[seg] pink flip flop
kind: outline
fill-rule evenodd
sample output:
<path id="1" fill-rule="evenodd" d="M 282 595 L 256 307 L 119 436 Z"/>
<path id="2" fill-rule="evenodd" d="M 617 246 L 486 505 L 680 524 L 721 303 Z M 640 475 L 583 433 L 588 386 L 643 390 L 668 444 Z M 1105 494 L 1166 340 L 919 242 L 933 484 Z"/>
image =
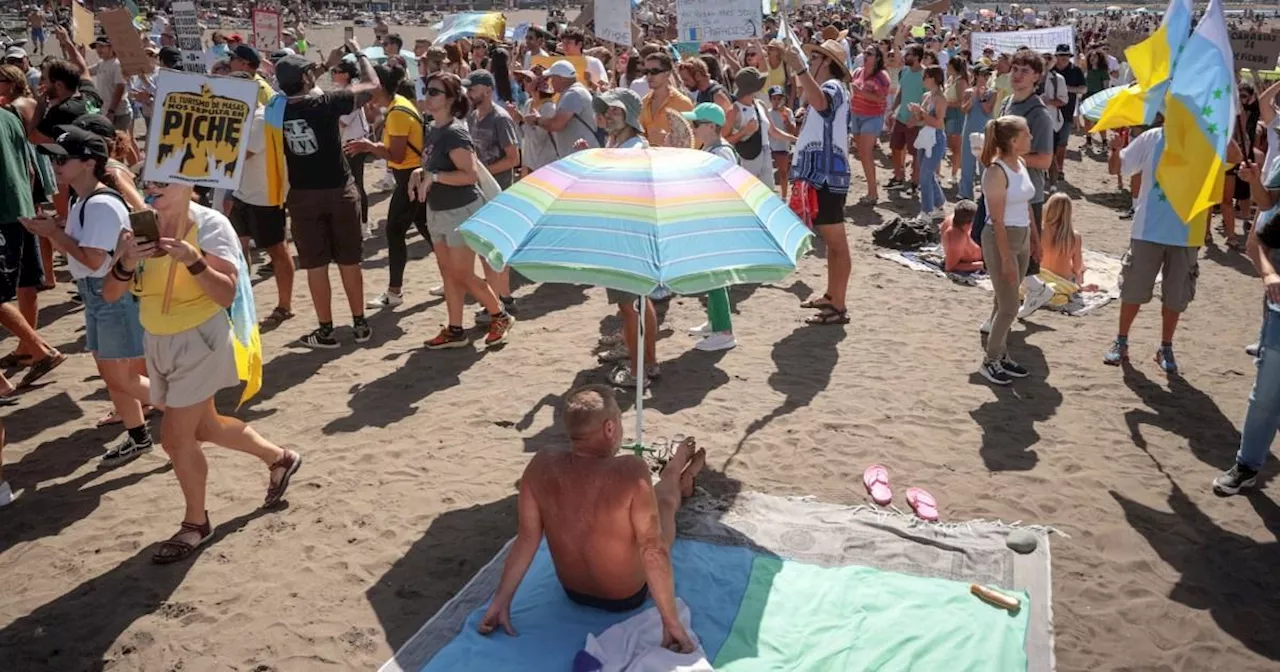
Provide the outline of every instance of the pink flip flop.
<path id="1" fill-rule="evenodd" d="M 870 466 L 864 471 L 863 480 L 866 489 L 875 503 L 882 506 L 888 505 L 892 500 L 892 493 L 889 483 L 888 471 L 884 466 L 876 464 Z"/>
<path id="2" fill-rule="evenodd" d="M 921 488 L 916 487 L 912 487 L 908 489 L 906 496 L 908 503 L 919 518 L 928 521 L 937 521 L 939 517 L 936 500 L 929 492 Z"/>

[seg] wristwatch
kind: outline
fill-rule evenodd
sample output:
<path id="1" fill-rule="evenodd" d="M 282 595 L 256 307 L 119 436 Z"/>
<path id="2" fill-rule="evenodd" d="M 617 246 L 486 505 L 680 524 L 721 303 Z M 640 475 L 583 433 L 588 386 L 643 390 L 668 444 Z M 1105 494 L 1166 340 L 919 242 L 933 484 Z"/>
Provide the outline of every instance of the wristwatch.
<path id="1" fill-rule="evenodd" d="M 438 177 L 439 173 L 434 171 L 430 173 L 429 172 L 431 185 L 438 182 Z"/>

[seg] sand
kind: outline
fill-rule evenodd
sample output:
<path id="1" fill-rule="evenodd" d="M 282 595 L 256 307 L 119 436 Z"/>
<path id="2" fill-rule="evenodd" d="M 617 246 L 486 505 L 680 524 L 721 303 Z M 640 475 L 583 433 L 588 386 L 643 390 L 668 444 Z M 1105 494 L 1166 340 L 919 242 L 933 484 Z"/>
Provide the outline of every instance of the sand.
<path id="1" fill-rule="evenodd" d="M 853 504 L 866 501 L 859 474 L 872 462 L 888 465 L 900 507 L 907 486 L 925 486 L 938 498 L 944 520 L 994 518 L 1055 526 L 1071 536 L 1054 538 L 1053 592 L 1058 662 L 1062 670 L 1265 670 L 1278 666 L 1280 515 L 1274 484 L 1246 497 L 1216 498 L 1208 483 L 1232 461 L 1254 368 L 1242 349 L 1258 333 L 1260 285 L 1242 254 L 1211 248 L 1202 253 L 1198 298 L 1184 319 L 1176 340 L 1185 378 L 1166 379 L 1149 359 L 1159 338 L 1157 310 L 1143 311 L 1133 333 L 1134 369 L 1127 374 L 1100 361 L 1117 325 L 1115 304 L 1085 319 L 1038 312 L 1011 337 L 1012 352 L 1033 374 L 1010 389 L 995 390 L 974 374 L 980 355 L 977 326 L 989 310 L 990 295 L 875 259 L 870 229 L 895 212 L 915 214 L 915 202 L 896 200 L 874 210 L 850 207 L 848 232 L 855 258 L 848 327 L 807 328 L 796 300 L 824 287 L 824 262 L 810 256 L 784 285 L 733 289 L 739 348 L 725 353 L 698 353 L 683 331 L 704 317 L 696 299 L 673 299 L 657 346 L 664 374 L 644 412 L 649 436 L 695 435 L 710 454 L 706 490 L 726 497 L 746 489 Z M 444 305 L 427 294 L 439 276 L 422 240 L 412 238 L 404 307 L 370 316 L 376 336 L 366 347 L 353 347 L 346 328 L 338 351 L 310 351 L 291 344 L 315 324 L 306 289 L 295 290 L 297 318 L 265 336 L 266 386 L 237 416 L 307 458 L 282 511 L 258 511 L 267 483 L 266 468 L 238 454 L 210 447 L 209 510 L 219 536 L 194 561 L 164 568 L 149 564 L 153 543 L 172 534 L 181 516 L 181 495 L 161 450 L 114 471 L 96 471 L 97 457 L 118 431 L 92 427 L 109 406 L 89 356 L 78 354 L 7 414 L 6 475 L 24 496 L 0 514 L 0 670 L 335 670 L 376 668 L 480 568 L 516 529 L 514 486 L 532 450 L 565 445 L 554 411 L 557 396 L 575 384 L 603 378 L 592 351 L 602 327 L 614 324 L 602 290 L 548 285 L 520 289 L 521 321 L 506 349 L 429 352 L 420 348 L 444 320 Z M 1073 137 L 1067 172 L 1086 245 L 1119 256 L 1126 247 L 1130 223 L 1115 219 L 1123 203 L 1099 156 L 1080 156 L 1080 139 Z M 65 353 L 83 353 L 83 320 L 63 286 L 42 295 L 42 333 Z M 372 296 L 386 285 L 385 241 L 369 242 L 365 290 Z M 273 280 L 257 284 L 260 313 L 276 305 Z M 375 220 L 386 215 L 386 193 L 376 197 Z M 218 406 L 231 412 L 236 394 L 226 393 Z"/>

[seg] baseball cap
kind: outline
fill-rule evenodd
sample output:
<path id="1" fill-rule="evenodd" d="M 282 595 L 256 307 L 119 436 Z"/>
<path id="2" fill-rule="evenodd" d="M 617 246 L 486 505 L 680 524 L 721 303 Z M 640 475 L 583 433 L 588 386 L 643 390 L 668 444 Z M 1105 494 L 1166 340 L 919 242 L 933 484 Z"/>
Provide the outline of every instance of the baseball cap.
<path id="1" fill-rule="evenodd" d="M 785 88 L 779 85 L 775 85 L 770 87 L 769 88 L 767 93 L 769 97 L 777 96 L 785 96 Z"/>
<path id="2" fill-rule="evenodd" d="M 492 74 L 488 71 L 483 69 L 479 69 L 471 72 L 463 83 L 465 87 L 480 86 L 486 86 L 492 88 L 496 87 L 496 81 Z"/>
<path id="3" fill-rule="evenodd" d="M 158 60 L 164 67 L 171 68 L 176 68 L 180 66 L 182 58 L 181 52 L 177 47 L 169 46 L 161 47 L 158 53 Z"/>
<path id="4" fill-rule="evenodd" d="M 103 138 L 114 138 L 115 132 L 114 124 L 101 114 L 86 114 L 78 117 L 73 121 L 72 126 L 78 129 L 84 130 Z"/>
<path id="5" fill-rule="evenodd" d="M 269 59 L 273 64 L 277 63 L 282 59 L 288 56 L 292 56 L 296 55 L 296 51 L 286 47 L 275 51 L 270 54 Z"/>
<path id="6" fill-rule="evenodd" d="M 276 78 L 283 89 L 296 89 L 302 85 L 304 75 L 320 65 L 299 55 L 288 55 L 275 64 Z"/>
<path id="7" fill-rule="evenodd" d="M 544 76 L 549 77 L 554 77 L 577 78 L 577 72 L 572 63 L 566 60 L 557 60 L 551 67 L 544 71 Z"/>
<path id="8" fill-rule="evenodd" d="M 26 58 L 27 54 L 24 49 L 17 47 L 9 47 L 5 52 L 3 57 L 5 60 Z"/>
<path id="9" fill-rule="evenodd" d="M 108 151 L 106 141 L 101 137 L 89 131 L 70 125 L 56 127 L 60 134 L 54 143 L 40 144 L 37 151 L 49 156 L 81 159 L 100 158 L 108 158 Z"/>
<path id="10" fill-rule="evenodd" d="M 243 43 L 244 39 L 242 35 L 238 33 L 230 33 L 225 35 L 225 40 L 229 43 Z"/>
<path id="11" fill-rule="evenodd" d="M 246 44 L 238 44 L 235 48 L 231 50 L 231 57 L 240 59 L 246 61 L 252 67 L 256 69 L 260 66 L 261 62 L 260 56 L 257 50 Z"/>
<path id="12" fill-rule="evenodd" d="M 685 119 L 692 122 L 702 122 L 711 123 L 723 127 L 726 121 L 724 112 L 717 103 L 703 103 L 696 106 L 692 112 L 686 112 L 681 114 Z"/>

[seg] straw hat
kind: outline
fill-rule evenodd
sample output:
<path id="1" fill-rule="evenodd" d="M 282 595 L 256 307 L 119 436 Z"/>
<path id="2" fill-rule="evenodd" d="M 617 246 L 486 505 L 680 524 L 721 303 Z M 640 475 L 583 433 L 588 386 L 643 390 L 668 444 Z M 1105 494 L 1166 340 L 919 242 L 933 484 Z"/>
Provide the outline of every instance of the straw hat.
<path id="1" fill-rule="evenodd" d="M 844 74 L 846 80 L 850 74 L 847 70 L 847 66 L 848 54 L 843 44 L 834 40 L 825 40 L 822 44 L 818 45 L 808 44 L 804 44 L 804 51 L 808 54 L 819 53 L 837 63 Z"/>

